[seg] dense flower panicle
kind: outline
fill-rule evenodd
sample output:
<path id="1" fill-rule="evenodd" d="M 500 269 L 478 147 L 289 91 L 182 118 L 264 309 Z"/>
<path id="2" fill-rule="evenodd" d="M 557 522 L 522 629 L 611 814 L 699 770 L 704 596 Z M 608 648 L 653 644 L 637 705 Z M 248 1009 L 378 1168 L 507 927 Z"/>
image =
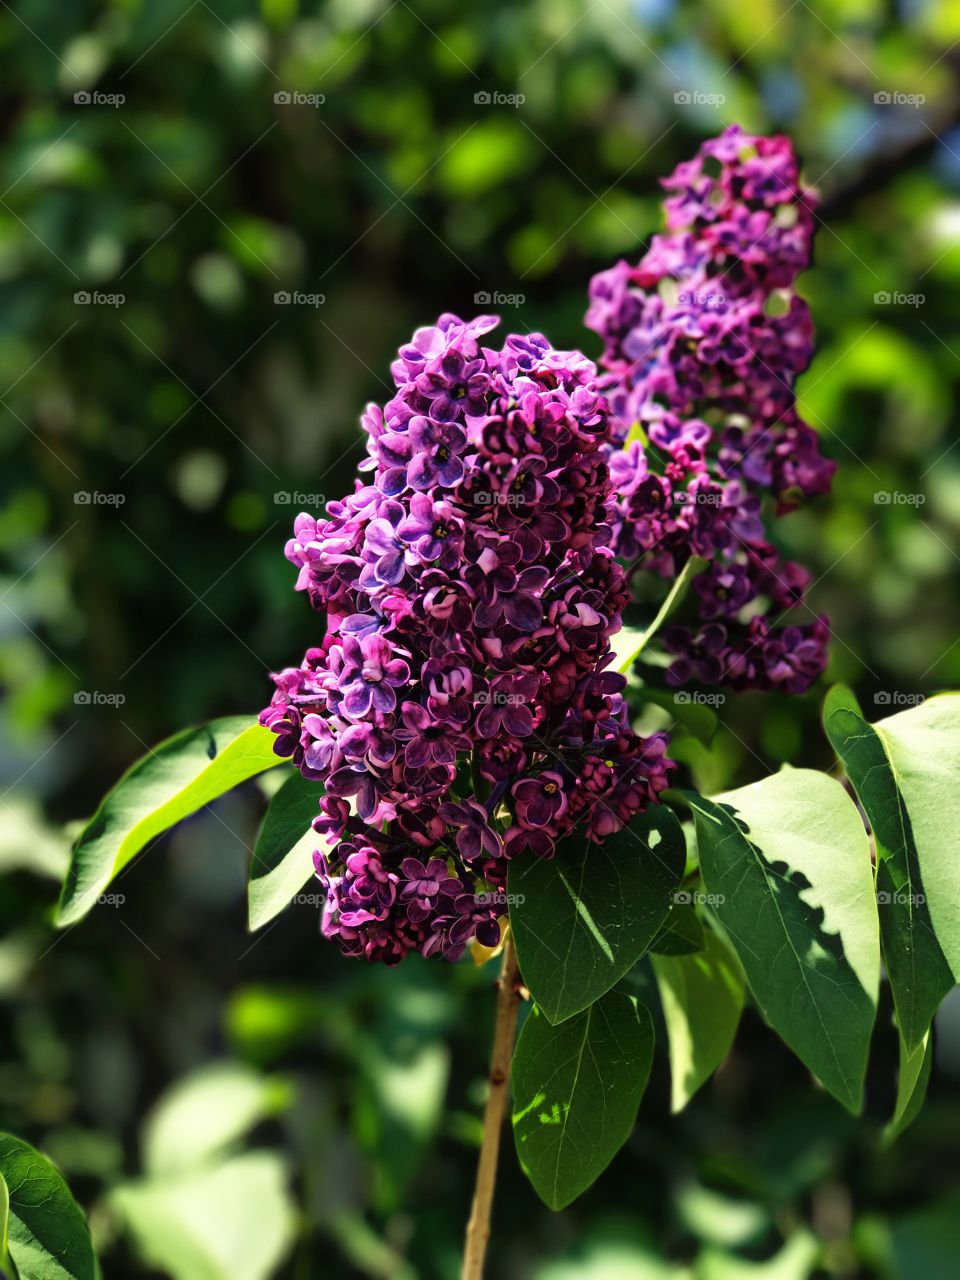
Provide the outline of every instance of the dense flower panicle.
<path id="1" fill-rule="evenodd" d="M 802 600 L 808 576 L 801 566 L 781 562 L 764 532 L 762 498 L 772 495 L 778 515 L 829 489 L 835 465 L 821 457 L 816 433 L 797 414 L 795 380 L 809 365 L 814 346 L 809 306 L 791 290 L 796 276 L 810 263 L 816 194 L 800 185 L 796 158 L 786 137 L 751 137 L 734 124 L 664 180 L 666 229 L 636 266 L 623 261 L 592 278 L 586 323 L 604 338 L 604 388 L 614 414 L 614 435 L 628 446 L 612 454 L 613 548 L 638 566 L 672 578 L 693 554 L 712 562 L 697 584 L 703 628 L 674 631 L 673 684 L 692 678 L 747 688 L 804 689 L 826 666 L 826 623 L 776 627 L 770 619 Z"/>
<path id="2" fill-rule="evenodd" d="M 593 364 L 578 352 L 558 352 L 539 334 L 509 336 L 499 350 L 481 344 L 499 321 L 486 315 L 468 322 L 446 314 L 401 349 L 392 369 L 397 392 L 385 406 L 366 409 L 366 481 L 321 519 L 299 515 L 285 553 L 300 571 L 297 584 L 326 615 L 326 637 L 299 665 L 275 676 L 276 693 L 260 719 L 276 732 L 276 750 L 326 786 L 317 828 L 335 847 L 317 855 L 317 872 L 328 894 L 323 929 L 346 952 L 395 963 L 411 949 L 456 959 L 471 938 L 492 946 L 499 938 L 508 860 L 516 856 L 552 856 L 557 839 L 578 826 L 589 839 L 603 840 L 653 801 L 669 781 L 665 734 L 640 739 L 630 729 L 622 676 L 605 669 L 630 589 L 609 547 L 611 415 Z"/>

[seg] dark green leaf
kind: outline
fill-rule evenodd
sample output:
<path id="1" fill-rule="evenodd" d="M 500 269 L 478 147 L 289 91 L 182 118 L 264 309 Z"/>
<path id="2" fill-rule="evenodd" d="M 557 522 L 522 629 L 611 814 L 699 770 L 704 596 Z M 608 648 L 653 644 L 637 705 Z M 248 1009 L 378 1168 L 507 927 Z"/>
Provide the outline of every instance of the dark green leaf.
<path id="1" fill-rule="evenodd" d="M 755 1000 L 769 1023 L 825 1085 L 851 1111 L 859 1110 L 870 1039 L 875 1018 L 880 968 L 878 919 L 867 836 L 856 807 L 839 782 L 814 771 L 789 769 L 748 787 L 708 800 L 687 792 L 695 817 L 703 880 L 719 919 L 739 955 Z"/>
<path id="2" fill-rule="evenodd" d="M 0 1175 L 9 1194 L 8 1248 L 21 1280 L 96 1280 L 97 1266 L 85 1217 L 58 1171 L 49 1159 L 19 1139 L 0 1133 Z"/>
<path id="3" fill-rule="evenodd" d="M 676 901 L 671 904 L 669 913 L 660 931 L 649 947 L 650 953 L 671 956 L 687 955 L 703 951 L 705 946 L 704 929 L 691 902 Z M 684 891 L 680 891 L 676 896 L 681 899 Z"/>
<path id="4" fill-rule="evenodd" d="M 283 784 L 270 801 L 254 851 L 248 893 L 248 924 L 251 931 L 258 929 L 284 910 L 291 900 L 314 875 L 313 852 L 318 846 L 318 838 L 311 825 L 319 813 L 318 804 L 323 792 L 322 784 L 306 779 L 297 771 Z"/>
<path id="5" fill-rule="evenodd" d="M 283 762 L 273 752 L 274 734 L 243 715 L 218 719 L 200 728 L 187 730 L 163 742 L 132 767 L 108 794 L 78 839 L 61 895 L 58 922 L 65 927 L 84 917 L 113 879 L 149 841 L 254 775 Z"/>
<path id="6" fill-rule="evenodd" d="M 680 1111 L 726 1057 L 734 1040 L 743 1004 L 744 991 L 738 963 L 723 940 L 712 929 L 705 933 L 705 950 L 699 955 L 652 955 L 651 960 L 659 988 L 670 1048 L 671 1078 L 671 1105 L 674 1112 Z"/>
<path id="7" fill-rule="evenodd" d="M 513 1122 L 519 1160 L 542 1200 L 555 1211 L 568 1205 L 597 1178 L 630 1135 L 651 1068 L 654 1040 L 653 1026 L 646 1008 L 623 994 L 609 993 L 584 1012 L 558 1026 L 551 1024 L 537 1007 L 532 1010 L 519 1037 L 512 1066 L 514 1104 Z"/>
<path id="8" fill-rule="evenodd" d="M 686 854 L 683 833 L 674 813 L 660 804 L 639 815 L 629 827 L 607 838 L 603 844 L 588 842 L 582 835 L 560 840 L 554 860 L 524 859 L 510 866 L 508 889 L 511 899 L 510 917 L 522 976 L 543 1012 L 555 1024 L 581 1011 L 606 992 L 636 963 L 660 930 L 684 870 Z"/>
<path id="9" fill-rule="evenodd" d="M 881 727 L 867 724 L 852 693 L 840 685 L 830 690 L 824 705 L 824 727 L 847 772 L 873 829 L 877 853 L 876 885 L 883 950 L 907 1059 L 926 1036 L 935 1010 L 953 984 L 953 977 L 933 930 L 908 805 L 894 767 L 892 751 Z"/>

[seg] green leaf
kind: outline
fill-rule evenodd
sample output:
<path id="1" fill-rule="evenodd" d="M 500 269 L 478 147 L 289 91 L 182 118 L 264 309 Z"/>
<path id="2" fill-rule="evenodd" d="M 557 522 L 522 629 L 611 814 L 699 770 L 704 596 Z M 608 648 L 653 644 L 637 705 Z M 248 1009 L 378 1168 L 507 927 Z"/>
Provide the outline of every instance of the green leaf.
<path id="1" fill-rule="evenodd" d="M 923 704 L 878 722 L 873 727 L 882 739 L 906 807 L 917 854 L 926 904 L 936 937 L 955 978 L 960 982 L 960 859 L 957 855 L 957 834 L 960 829 L 960 790 L 956 784 L 960 773 L 960 694 L 952 693 L 928 698 Z"/>
<path id="2" fill-rule="evenodd" d="M 708 930 L 705 935 L 705 948 L 702 953 L 691 955 L 652 955 L 651 960 L 660 993 L 669 1044 L 671 1072 L 671 1108 L 674 1113 L 681 1111 L 695 1093 L 725 1059 L 733 1043 L 743 1006 L 744 992 L 738 964 L 726 945 L 715 932 Z"/>
<path id="3" fill-rule="evenodd" d="M 936 1009 L 953 984 L 953 976 L 932 927 L 911 816 L 919 801 L 913 797 L 908 804 L 894 761 L 894 745 L 882 727 L 868 725 L 852 692 L 838 685 L 827 694 L 823 714 L 825 730 L 845 768 L 873 829 L 877 854 L 876 886 L 883 951 L 907 1059 L 925 1038 Z M 960 713 L 953 733 L 960 734 Z M 949 805 L 949 798 L 941 797 L 941 804 Z M 960 805 L 953 821 L 960 821 Z"/>
<path id="4" fill-rule="evenodd" d="M 715 735 L 718 724 L 718 718 L 713 706 L 722 704 L 724 695 L 706 695 L 712 702 L 701 701 L 689 693 L 681 690 L 653 689 L 646 685 L 631 691 L 631 704 L 653 703 L 669 713 L 673 720 L 704 745 L 709 746 Z"/>
<path id="5" fill-rule="evenodd" d="M 267 1078 L 240 1063 L 224 1062 L 205 1067 L 179 1082 L 163 1096 L 146 1122 L 143 1135 L 144 1169 L 151 1176 L 173 1175 L 220 1158 L 227 1149 L 259 1122 L 281 1110 L 291 1099 L 290 1091 L 282 1080 Z"/>
<path id="6" fill-rule="evenodd" d="M 686 857 L 684 836 L 674 813 L 660 804 L 639 815 L 628 827 L 597 844 L 575 835 L 559 841 L 554 859 L 525 859 L 512 863 L 509 871 L 510 917 L 521 974 L 539 1006 L 552 1023 L 560 1022 L 584 1009 L 611 988 L 639 960 L 661 928 L 682 875 Z"/>
<path id="7" fill-rule="evenodd" d="M 0 1174 L 0 1275 L 6 1280 L 13 1280 L 14 1266 L 8 1250 L 9 1220 L 9 1192 L 4 1178 Z"/>
<path id="8" fill-rule="evenodd" d="M 201 728 L 186 730 L 163 742 L 131 768 L 108 794 L 77 840 L 61 895 L 58 922 L 61 927 L 78 922 L 91 908 L 113 879 L 149 841 L 249 778 L 283 762 L 272 750 L 274 734 L 243 715 L 219 719 Z"/>
<path id="9" fill-rule="evenodd" d="M 856 807 L 840 783 L 816 771 L 789 769 L 750 786 L 707 800 L 692 793 L 684 793 L 694 812 L 704 886 L 713 899 L 717 917 L 739 956 L 752 992 L 765 1018 L 823 1084 L 851 1111 L 859 1111 L 871 1032 L 875 1020 L 880 968 L 878 919 L 867 836 Z"/>
<path id="10" fill-rule="evenodd" d="M 179 1174 L 168 1179 L 129 1183 L 114 1190 L 111 1198 L 148 1265 L 178 1280 L 265 1280 L 274 1275 L 292 1245 L 296 1228 L 296 1211 L 287 1189 L 287 1173 L 283 1158 L 272 1152 L 250 1152 L 209 1168 Z"/>
<path id="11" fill-rule="evenodd" d="M 512 1066 L 514 1131 L 520 1163 L 542 1200 L 554 1211 L 566 1207 L 602 1173 L 630 1134 L 651 1067 L 654 1042 L 652 1022 L 646 1008 L 625 995 L 611 992 L 578 1016 L 555 1027 L 536 1006 L 528 1016 L 518 1040 Z"/>
<path id="12" fill-rule="evenodd" d="M 6 1226 L 8 1251 L 17 1269 L 19 1280 L 97 1280 L 97 1265 L 85 1217 L 59 1172 L 49 1159 L 19 1139 L 0 1133 L 0 1174 L 9 1208 Z"/>
<path id="13" fill-rule="evenodd" d="M 918 1115 L 923 1103 L 929 1082 L 932 1066 L 933 1035 L 929 1029 L 926 1036 L 912 1052 L 907 1051 L 902 1034 L 899 1041 L 900 1055 L 898 1090 L 894 1113 L 883 1132 L 882 1138 L 884 1146 L 893 1143 Z"/>
<path id="14" fill-rule="evenodd" d="M 670 956 L 682 956 L 704 951 L 705 937 L 703 927 L 692 903 L 675 900 L 671 905 L 669 913 L 660 931 L 650 945 L 650 953 Z M 676 896 L 679 900 L 684 895 L 682 890 Z"/>
<path id="15" fill-rule="evenodd" d="M 319 839 L 310 824 L 319 814 L 318 803 L 324 789 L 319 782 L 307 780 L 297 771 L 283 784 L 270 801 L 254 851 L 248 893 L 248 928 L 254 931 L 270 921 L 286 908 L 292 899 L 314 875 L 313 854 Z"/>

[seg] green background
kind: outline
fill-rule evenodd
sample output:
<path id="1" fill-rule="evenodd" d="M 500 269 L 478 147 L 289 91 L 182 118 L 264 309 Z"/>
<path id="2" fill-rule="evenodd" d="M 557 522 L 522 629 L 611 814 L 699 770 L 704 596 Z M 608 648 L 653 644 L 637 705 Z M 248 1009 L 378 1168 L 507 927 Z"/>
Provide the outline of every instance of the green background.
<path id="1" fill-rule="evenodd" d="M 658 226 L 657 179 L 728 123 L 791 134 L 822 200 L 815 266 L 800 281 L 818 323 L 819 355 L 801 384 L 803 410 L 839 467 L 832 497 L 782 523 L 784 546 L 814 568 L 813 608 L 831 617 L 831 675 L 853 685 L 871 719 L 960 679 L 957 533 L 960 522 L 960 463 L 953 406 L 960 367 L 960 10 L 931 0 L 880 0 L 524 3 L 121 0 L 97 4 L 32 0 L 0 7 L 0 487 L 2 743 L 0 757 L 0 1126 L 44 1146 L 89 1209 L 110 1277 L 153 1275 L 124 1236 L 108 1189 L 140 1173 L 142 1120 L 165 1089 L 203 1064 L 232 1058 L 285 1077 L 290 1095 L 247 1141 L 285 1153 L 302 1218 L 283 1277 L 453 1276 L 469 1202 L 492 1001 L 488 971 L 413 962 L 387 973 L 343 961 L 318 939 L 316 904 L 296 904 L 260 938 L 245 936 L 244 878 L 262 799 L 254 786 L 185 825 L 113 886 L 123 898 L 64 935 L 51 932 L 50 912 L 66 850 L 60 824 L 87 816 L 115 776 L 160 737 L 219 714 L 256 711 L 270 696 L 266 671 L 295 661 L 319 633 L 281 549 L 297 508 L 350 490 L 364 402 L 387 397 L 395 347 L 442 311 L 500 310 L 505 330 L 544 330 L 557 345 L 600 346 L 582 327 L 587 279 L 621 254 L 637 258 Z M 892 1108 L 897 1054 L 887 1003 L 881 1007 L 864 1123 L 850 1121 L 749 1012 L 730 1062 L 680 1118 L 668 1118 L 669 1083 L 662 1044 L 635 1135 L 598 1186 L 559 1217 L 540 1207 L 505 1145 L 491 1275 L 541 1280 L 856 1276 L 932 1280 L 955 1275 L 960 1007 L 950 1001 L 940 1017 L 929 1106 L 896 1149 L 879 1154 L 876 1135 Z M 729 697 L 712 750 L 684 749 L 706 791 L 759 778 L 784 762 L 827 768 L 832 757 L 817 723 L 822 687 L 803 698 Z M 510 296 L 501 308 L 474 300 L 483 293 Z M 323 102 L 275 101 L 300 92 Z"/>

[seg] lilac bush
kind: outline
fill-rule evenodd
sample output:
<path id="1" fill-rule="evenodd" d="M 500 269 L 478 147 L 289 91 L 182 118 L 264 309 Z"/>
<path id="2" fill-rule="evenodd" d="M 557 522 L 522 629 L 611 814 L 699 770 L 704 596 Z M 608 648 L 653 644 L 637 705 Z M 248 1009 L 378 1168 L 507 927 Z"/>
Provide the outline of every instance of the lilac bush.
<path id="1" fill-rule="evenodd" d="M 808 497 L 828 491 L 835 466 L 820 455 L 816 432 L 797 414 L 795 382 L 813 354 L 813 329 L 808 306 L 792 289 L 796 276 L 810 263 L 816 197 L 800 184 L 796 158 L 786 137 L 752 137 L 733 124 L 663 181 L 666 228 L 636 266 L 623 261 L 592 278 L 586 323 L 604 339 L 602 385 L 613 411 L 616 444 L 610 467 L 617 494 L 612 517 L 614 550 L 638 567 L 672 579 L 694 554 L 710 561 L 695 581 L 701 626 L 673 628 L 665 638 L 674 659 L 667 679 L 802 693 L 826 665 L 827 622 L 777 624 L 782 615 L 803 602 L 811 577 L 803 565 L 783 561 L 766 535 L 765 514 L 783 515 Z"/>
<path id="2" fill-rule="evenodd" d="M 622 675 L 607 670 L 630 589 L 611 548 L 613 420 L 593 363 L 578 352 L 558 351 L 540 334 L 509 335 L 499 350 L 481 344 L 499 321 L 485 315 L 469 322 L 444 314 L 436 325 L 418 330 L 392 367 L 397 394 L 384 406 L 369 405 L 363 419 L 369 454 L 353 495 L 331 504 L 326 520 L 300 514 L 285 554 L 299 568 L 298 586 L 326 616 L 326 638 L 295 667 L 274 675 L 276 693 L 260 720 L 276 733 L 275 750 L 326 786 L 316 827 L 333 847 L 316 855 L 317 873 L 328 895 L 322 930 L 347 953 L 395 963 L 411 949 L 455 959 L 473 937 L 491 947 L 499 941 L 508 861 L 515 857 L 551 857 L 558 839 L 576 828 L 600 842 L 652 802 L 667 784 L 666 734 L 641 738 L 631 730 Z"/>

